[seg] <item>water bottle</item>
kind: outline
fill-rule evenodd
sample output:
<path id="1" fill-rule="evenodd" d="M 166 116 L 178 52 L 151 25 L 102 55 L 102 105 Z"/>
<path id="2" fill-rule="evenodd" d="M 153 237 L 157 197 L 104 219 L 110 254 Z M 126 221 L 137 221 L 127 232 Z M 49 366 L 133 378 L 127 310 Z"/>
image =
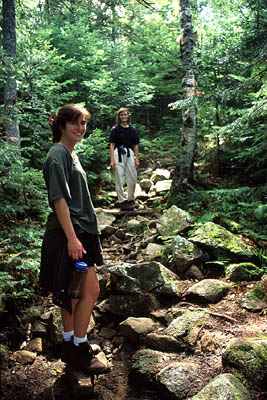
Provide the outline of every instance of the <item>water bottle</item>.
<path id="1" fill-rule="evenodd" d="M 74 262 L 74 267 L 71 282 L 70 282 L 68 294 L 69 294 L 71 298 L 78 299 L 81 297 L 83 290 L 86 278 L 88 267 L 86 263 L 78 260 Z"/>

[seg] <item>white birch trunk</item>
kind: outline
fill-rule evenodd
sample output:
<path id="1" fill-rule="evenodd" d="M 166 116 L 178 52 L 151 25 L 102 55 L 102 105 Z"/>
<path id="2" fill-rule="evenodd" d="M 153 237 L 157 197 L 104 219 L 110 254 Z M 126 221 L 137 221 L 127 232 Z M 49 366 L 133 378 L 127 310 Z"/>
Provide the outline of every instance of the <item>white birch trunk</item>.
<path id="1" fill-rule="evenodd" d="M 182 109 L 182 125 L 181 146 L 183 147 L 183 151 L 181 159 L 174 172 L 174 176 L 173 183 L 171 188 L 170 197 L 173 197 L 181 191 L 185 191 L 193 171 L 194 154 L 196 143 L 196 118 L 197 110 L 195 105 L 190 105 L 190 104 Z M 193 29 L 192 25 L 190 7 L 190 0 L 180 0 L 180 28 L 181 32 L 180 37 L 180 50 L 183 73 L 182 87 L 184 100 L 193 100 L 196 94 L 195 89 L 196 84 L 194 70 L 194 57 L 193 53 L 194 43 Z"/>

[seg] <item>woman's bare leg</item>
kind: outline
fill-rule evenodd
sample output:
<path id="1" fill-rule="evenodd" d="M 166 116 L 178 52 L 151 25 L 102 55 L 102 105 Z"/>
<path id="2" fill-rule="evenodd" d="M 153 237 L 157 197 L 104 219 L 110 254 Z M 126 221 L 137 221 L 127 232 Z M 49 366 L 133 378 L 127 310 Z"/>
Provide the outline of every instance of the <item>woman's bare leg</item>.
<path id="1" fill-rule="evenodd" d="M 62 308 L 61 309 L 62 320 L 64 332 L 70 332 L 74 330 L 74 313 L 76 305 L 77 305 L 78 299 L 72 299 L 71 304 L 72 302 L 72 314 L 69 313 L 66 309 Z"/>
<path id="2" fill-rule="evenodd" d="M 61 309 L 64 331 L 68 332 L 74 330 L 74 335 L 81 338 L 85 336 L 90 320 L 92 312 L 100 291 L 98 281 L 94 267 L 88 267 L 87 275 L 82 297 L 78 300 L 74 299 L 72 301 L 72 308 L 73 312 L 71 314 L 64 309 Z"/>
<path id="3" fill-rule="evenodd" d="M 93 267 L 89 267 L 87 273 L 85 285 L 81 299 L 79 299 L 74 311 L 74 335 L 81 338 L 85 336 L 90 320 L 91 315 L 100 291 L 99 285 L 95 270 Z"/>

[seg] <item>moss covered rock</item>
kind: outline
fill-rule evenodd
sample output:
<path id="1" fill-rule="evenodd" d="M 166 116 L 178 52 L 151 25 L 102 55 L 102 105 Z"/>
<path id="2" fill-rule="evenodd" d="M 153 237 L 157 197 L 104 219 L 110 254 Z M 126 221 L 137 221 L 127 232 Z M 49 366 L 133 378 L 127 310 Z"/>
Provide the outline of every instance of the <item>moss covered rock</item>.
<path id="1" fill-rule="evenodd" d="M 228 258 L 234 261 L 254 261 L 256 258 L 255 253 L 253 247 L 245 243 L 241 237 L 232 233 L 223 227 L 219 225 L 212 222 L 207 222 L 201 226 L 190 236 L 189 240 L 198 245 L 203 247 L 210 255 L 216 258 Z"/>
<path id="2" fill-rule="evenodd" d="M 222 356 L 222 360 L 223 366 L 230 366 L 234 367 L 238 370 L 244 374 L 250 384 L 255 387 L 263 389 L 263 390 L 267 388 L 267 339 L 253 338 L 247 338 L 241 339 L 239 338 L 230 340 L 226 349 Z"/>

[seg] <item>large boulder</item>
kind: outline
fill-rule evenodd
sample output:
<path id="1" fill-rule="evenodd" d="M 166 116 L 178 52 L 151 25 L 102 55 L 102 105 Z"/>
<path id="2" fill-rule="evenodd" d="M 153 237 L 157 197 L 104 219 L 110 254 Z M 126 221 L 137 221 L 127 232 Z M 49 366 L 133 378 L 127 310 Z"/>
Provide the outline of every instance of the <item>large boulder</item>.
<path id="1" fill-rule="evenodd" d="M 239 236 L 235 235 L 223 227 L 219 225 L 212 222 L 207 222 L 198 228 L 189 238 L 189 240 L 199 246 L 204 248 L 210 255 L 218 259 L 221 258 L 229 258 L 234 261 L 251 261 L 255 260 L 256 256 L 253 247 L 245 243 L 243 239 Z"/>
<path id="2" fill-rule="evenodd" d="M 116 291 L 120 293 L 144 293 L 150 292 L 157 288 L 166 286 L 169 281 L 175 281 L 179 280 L 176 274 L 169 270 L 160 263 L 155 261 L 141 263 L 137 264 L 125 263 L 120 263 L 113 266 L 109 267 L 109 271 L 111 275 L 111 281 Z"/>

